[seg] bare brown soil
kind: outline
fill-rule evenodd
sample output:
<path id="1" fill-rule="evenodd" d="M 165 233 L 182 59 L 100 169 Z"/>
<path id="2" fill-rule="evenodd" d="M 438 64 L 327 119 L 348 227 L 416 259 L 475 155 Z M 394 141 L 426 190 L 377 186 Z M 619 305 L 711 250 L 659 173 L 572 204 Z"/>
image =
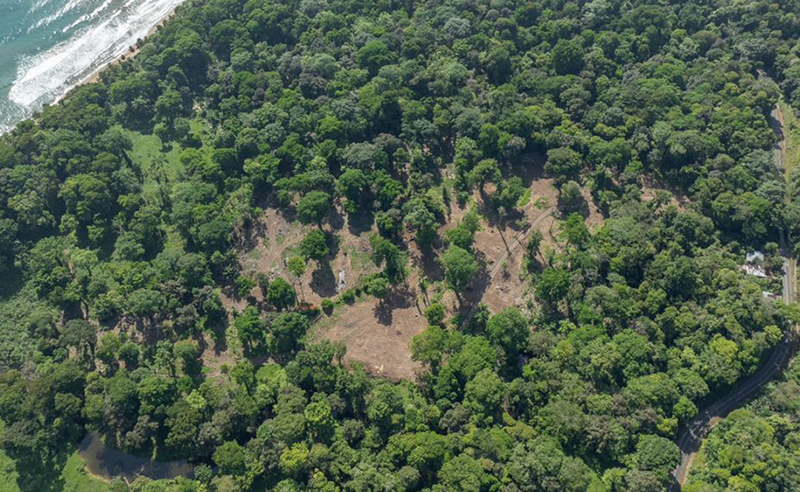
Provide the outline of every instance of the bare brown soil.
<path id="1" fill-rule="evenodd" d="M 604 216 L 598 207 L 594 202 L 589 190 L 582 187 L 581 192 L 583 197 L 586 202 L 588 210 L 588 214 L 586 217 L 586 223 L 590 230 L 595 231 L 603 226 L 604 222 Z"/>
<path id="2" fill-rule="evenodd" d="M 411 360 L 410 343 L 413 337 L 424 330 L 428 324 L 423 314 L 427 299 L 418 286 L 423 275 L 435 284 L 428 293 L 433 296 L 437 281 L 442 281 L 442 271 L 437 259 L 443 248 L 441 242 L 426 250 L 420 249 L 410 234 L 408 238 L 408 277 L 405 284 L 394 287 L 392 292 L 384 301 L 364 296 L 351 305 L 339 305 L 331 317 L 325 316 L 315 327 L 312 338 L 344 342 L 347 347 L 344 363 L 360 362 L 370 373 L 391 379 L 414 379 L 420 365 Z M 530 198 L 520 210 L 506 218 L 500 218 L 484 205 L 481 195 L 476 191 L 469 204 L 460 207 L 454 198 L 447 213 L 447 222 L 439 230 L 440 237 L 459 222 L 474 204 L 485 218 L 475 238 L 474 249 L 484 268 L 464 297 L 465 305 L 460 307 L 453 293 L 445 292 L 443 299 L 450 316 L 484 302 L 492 313 L 513 306 L 524 308 L 532 296 L 523 266 L 524 246 L 532 230 L 540 230 L 544 237 L 542 252 L 549 248 L 560 250 L 556 214 L 558 192 L 552 181 L 541 176 L 541 164 L 533 162 L 513 171 L 522 176 L 530 190 Z M 296 254 L 299 242 L 313 226 L 303 226 L 269 207 L 251 232 L 248 251 L 239 257 L 245 275 L 263 272 L 274 278 L 280 276 L 295 284 L 308 302 L 318 305 L 322 299 L 335 297 L 339 271 L 344 270 L 348 288 L 356 284 L 359 277 L 379 270 L 369 259 L 368 235 L 373 229 L 362 230 L 349 224 L 346 214 L 333 211 L 324 228 L 338 236 L 338 245 L 324 266 L 309 264 L 307 273 L 297 283 L 286 270 L 285 260 Z M 214 351 L 210 340 L 203 360 L 216 371 L 222 363 L 233 362 L 229 349 Z M 589 206 L 587 220 L 592 230 L 602 225 L 602 215 L 586 193 Z M 232 292 L 226 292 L 223 301 L 227 308 L 244 309 L 248 301 L 234 298 Z M 261 302 L 261 292 L 256 288 L 250 294 Z"/>
<path id="3" fill-rule="evenodd" d="M 669 187 L 660 182 L 651 176 L 648 176 L 643 179 L 642 193 L 641 198 L 643 202 L 648 202 L 655 199 L 658 191 L 665 191 L 669 192 L 671 196 L 670 203 L 675 206 L 681 211 L 685 211 L 689 203 L 688 198 L 676 190 Z"/>
<path id="4" fill-rule="evenodd" d="M 272 279 L 280 277 L 294 285 L 300 299 L 318 306 L 323 298 L 334 298 L 337 294 L 336 289 L 340 271 L 344 271 L 347 287 L 355 285 L 360 277 L 378 270 L 368 257 L 370 251 L 368 239 L 369 231 L 356 231 L 345 221 L 338 218 L 344 215 L 332 210 L 330 220 L 322 228 L 336 236 L 336 243 L 327 259 L 319 263 L 312 261 L 308 262 L 305 274 L 299 279 L 294 278 L 287 269 L 285 261 L 299 254 L 299 243 L 314 226 L 305 226 L 296 221 L 290 221 L 276 208 L 267 208 L 242 241 L 247 244 L 239 258 L 243 275 L 254 276 L 258 273 L 265 273 Z M 210 337 L 206 337 L 206 348 L 202 355 L 204 366 L 211 368 L 212 375 L 218 374 L 222 364 L 233 365 L 240 357 L 235 341 L 230 340 L 233 330 L 227 332 L 228 344 L 216 344 Z M 241 311 L 249 305 L 246 296 L 237 297 L 231 287 L 222 290 L 221 299 L 229 315 L 229 323 L 233 322 L 233 310 Z M 261 290 L 257 287 L 249 292 L 258 304 L 264 301 Z M 335 332 L 332 336 L 324 337 L 335 341 L 344 339 Z M 345 360 L 353 360 L 349 353 Z"/>
<path id="5" fill-rule="evenodd" d="M 396 380 L 400 379 L 413 380 L 421 365 L 411 360 L 410 343 L 412 338 L 426 328 L 427 323 L 423 314 L 424 304 L 418 297 L 416 287 L 411 287 L 419 282 L 416 275 L 409 279 L 408 287 L 400 286 L 384 301 L 379 301 L 371 297 L 367 297 L 349 306 L 340 307 L 341 311 L 328 324 L 324 321 L 317 327 L 316 334 L 323 339 L 345 342 L 347 348 L 345 363 L 356 361 L 363 363 L 366 370 L 372 374 Z"/>
<path id="6" fill-rule="evenodd" d="M 222 374 L 221 370 L 223 365 L 233 367 L 240 358 L 231 348 L 222 344 L 215 343 L 209 335 L 205 334 L 203 337 L 205 347 L 201 355 L 202 366 L 208 371 L 206 377 L 217 377 Z"/>
<path id="7" fill-rule="evenodd" d="M 322 338 L 345 342 L 347 349 L 345 360 L 362 362 L 371 373 L 393 379 L 413 379 L 420 365 L 411 360 L 410 340 L 426 328 L 427 322 L 424 317 L 425 299 L 418 286 L 421 273 L 434 282 L 442 279 L 441 269 L 436 260 L 437 251 L 423 251 L 413 241 L 409 245 L 409 277 L 406 284 L 382 302 L 368 297 L 350 306 L 344 307 L 328 322 L 323 322 L 316 333 Z M 476 234 L 474 248 L 485 267 L 464 297 L 468 306 L 484 303 L 494 312 L 513 306 L 524 307 L 528 294 L 528 282 L 520 278 L 523 271 L 523 250 L 520 246 L 533 229 L 541 230 L 546 241 L 555 241 L 552 230 L 555 219 L 552 214 L 558 193 L 549 179 L 535 179 L 530 184 L 531 198 L 517 217 L 511 217 L 502 222 L 491 217 L 482 222 L 482 230 Z M 439 229 L 440 237 L 447 230 L 456 226 L 458 221 L 468 212 L 471 205 L 460 207 L 453 201 L 448 215 L 449 221 Z M 448 292 L 443 298 L 449 315 L 455 315 L 461 309 L 454 295 Z M 524 217 L 530 226 L 521 228 L 515 222 Z M 481 197 L 476 193 L 474 200 L 480 208 Z M 488 215 L 486 210 L 480 210 L 484 215 Z"/>
<path id="8" fill-rule="evenodd" d="M 320 263 L 309 261 L 304 275 L 299 279 L 294 278 L 287 269 L 285 261 L 294 256 L 299 256 L 299 244 L 308 232 L 317 226 L 304 226 L 297 222 L 289 222 L 285 216 L 274 208 L 269 208 L 264 213 L 256 227 L 258 232 L 254 234 L 255 245 L 247 252 L 241 255 L 239 259 L 243 274 L 253 276 L 259 273 L 266 273 L 273 279 L 279 277 L 283 278 L 294 285 L 300 297 L 306 301 L 318 306 L 322 299 L 335 297 L 340 271 L 344 271 L 347 288 L 355 285 L 360 277 L 374 272 L 378 270 L 369 258 L 370 249 L 368 237 L 371 230 L 353 232 L 346 220 L 335 219 L 323 226 L 323 230 L 333 233 L 337 239 L 329 257 Z M 234 298 L 232 292 L 226 292 L 222 299 L 226 308 L 244 309 L 248 304 L 245 298 Z M 258 302 L 264 301 L 260 288 L 254 288 L 250 293 Z M 337 213 L 331 215 L 340 217 Z"/>

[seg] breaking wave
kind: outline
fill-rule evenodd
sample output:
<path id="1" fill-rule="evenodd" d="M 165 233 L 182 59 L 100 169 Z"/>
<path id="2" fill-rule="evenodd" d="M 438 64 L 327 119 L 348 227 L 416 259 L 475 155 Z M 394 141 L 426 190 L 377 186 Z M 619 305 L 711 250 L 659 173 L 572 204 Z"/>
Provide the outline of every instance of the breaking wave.
<path id="1" fill-rule="evenodd" d="M 63 33 L 57 38 L 64 40 L 39 53 L 21 57 L 18 61 L 16 76 L 10 86 L 7 97 L 14 106 L 15 120 L 28 116 L 46 104 L 53 103 L 75 86 L 85 81 L 99 69 L 125 53 L 140 38 L 144 38 L 150 30 L 172 11 L 183 0 L 105 0 L 94 2 L 83 0 L 69 0 L 56 11 L 31 24 L 29 31 L 53 23 L 54 32 Z M 44 10 L 54 0 L 38 0 L 29 10 Z M 0 127 L 0 132 L 8 129 Z"/>

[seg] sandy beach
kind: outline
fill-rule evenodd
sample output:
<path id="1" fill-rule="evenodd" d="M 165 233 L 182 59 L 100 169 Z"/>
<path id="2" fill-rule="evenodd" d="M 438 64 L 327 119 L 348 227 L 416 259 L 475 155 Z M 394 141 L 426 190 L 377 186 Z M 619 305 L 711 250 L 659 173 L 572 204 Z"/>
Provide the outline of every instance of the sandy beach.
<path id="1" fill-rule="evenodd" d="M 56 104 L 62 100 L 72 92 L 76 88 L 82 85 L 92 83 L 99 82 L 102 72 L 110 66 L 121 63 L 136 56 L 140 52 L 140 47 L 135 44 L 130 46 L 126 52 L 100 66 L 86 77 L 57 98 L 52 104 Z M 175 8 L 160 18 L 158 22 L 150 29 L 142 40 L 144 42 L 167 22 L 175 14 Z"/>

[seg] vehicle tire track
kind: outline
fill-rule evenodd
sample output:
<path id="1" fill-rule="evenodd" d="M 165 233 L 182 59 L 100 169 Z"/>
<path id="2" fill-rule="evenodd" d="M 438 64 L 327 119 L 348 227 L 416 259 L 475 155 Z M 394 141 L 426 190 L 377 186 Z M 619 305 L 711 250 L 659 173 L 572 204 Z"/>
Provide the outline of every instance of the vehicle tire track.
<path id="1" fill-rule="evenodd" d="M 556 208 L 554 205 L 541 212 L 533 219 L 528 227 L 516 234 L 512 240 L 512 244 L 506 249 L 506 253 L 496 262 L 488 274 L 486 281 L 489 285 L 501 269 L 502 263 L 509 258 L 529 235 L 543 220 L 552 215 Z M 474 304 L 463 320 L 465 324 L 471 320 L 480 303 L 479 302 Z"/>

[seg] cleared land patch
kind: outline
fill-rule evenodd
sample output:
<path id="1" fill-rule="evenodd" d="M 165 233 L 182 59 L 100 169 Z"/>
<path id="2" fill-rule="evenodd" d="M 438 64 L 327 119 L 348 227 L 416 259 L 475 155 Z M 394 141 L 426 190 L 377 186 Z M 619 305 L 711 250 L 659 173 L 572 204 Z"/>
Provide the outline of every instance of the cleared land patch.
<path id="1" fill-rule="evenodd" d="M 352 304 L 339 302 L 332 314 L 323 314 L 310 336 L 314 340 L 327 340 L 344 343 L 347 348 L 345 363 L 361 362 L 370 373 L 393 379 L 413 379 L 420 365 L 411 360 L 410 340 L 427 327 L 424 311 L 429 300 L 438 295 L 446 305 L 448 316 L 469 314 L 472 308 L 482 303 L 493 313 L 512 306 L 525 308 L 532 300 L 529 278 L 524 269 L 524 247 L 531 232 L 538 229 L 543 235 L 542 249 L 561 250 L 558 222 L 558 191 L 551 179 L 543 178 L 536 166 L 527 166 L 526 191 L 518 209 L 501 220 L 476 191 L 466 203 L 460 204 L 453 198 L 446 213 L 447 222 L 438 229 L 441 238 L 475 206 L 482 216 L 481 229 L 475 236 L 474 249 L 484 268 L 464 295 L 465 305 L 460 307 L 453 293 L 445 289 L 437 257 L 445 247 L 438 241 L 431 249 L 421 250 L 413 240 L 408 240 L 408 276 L 404 284 L 393 286 L 389 295 L 381 300 L 363 294 Z M 335 238 L 329 257 L 320 262 L 309 261 L 304 275 L 297 280 L 289 274 L 286 263 L 290 257 L 299 255 L 299 243 L 315 226 L 302 224 L 270 206 L 251 228 L 239 259 L 243 274 L 253 277 L 262 272 L 272 278 L 281 277 L 295 285 L 299 297 L 318 307 L 323 299 L 336 299 L 338 278 L 342 272 L 348 288 L 356 286 L 361 277 L 380 271 L 371 260 L 369 238 L 376 226 L 366 230 L 350 226 L 346 214 L 334 209 L 322 229 Z M 219 347 L 209 338 L 202 359 L 216 373 L 222 364 L 232 364 L 240 350 L 235 345 Z M 586 223 L 593 229 L 602 227 L 603 215 L 584 189 Z M 246 296 L 238 296 L 230 289 L 224 289 L 223 300 L 226 308 L 241 311 L 247 306 Z M 260 304 L 264 300 L 261 290 L 257 287 L 249 293 Z M 431 283 L 426 296 L 420 288 L 420 281 L 424 277 Z M 231 340 L 236 335 L 229 329 L 226 338 Z"/>

